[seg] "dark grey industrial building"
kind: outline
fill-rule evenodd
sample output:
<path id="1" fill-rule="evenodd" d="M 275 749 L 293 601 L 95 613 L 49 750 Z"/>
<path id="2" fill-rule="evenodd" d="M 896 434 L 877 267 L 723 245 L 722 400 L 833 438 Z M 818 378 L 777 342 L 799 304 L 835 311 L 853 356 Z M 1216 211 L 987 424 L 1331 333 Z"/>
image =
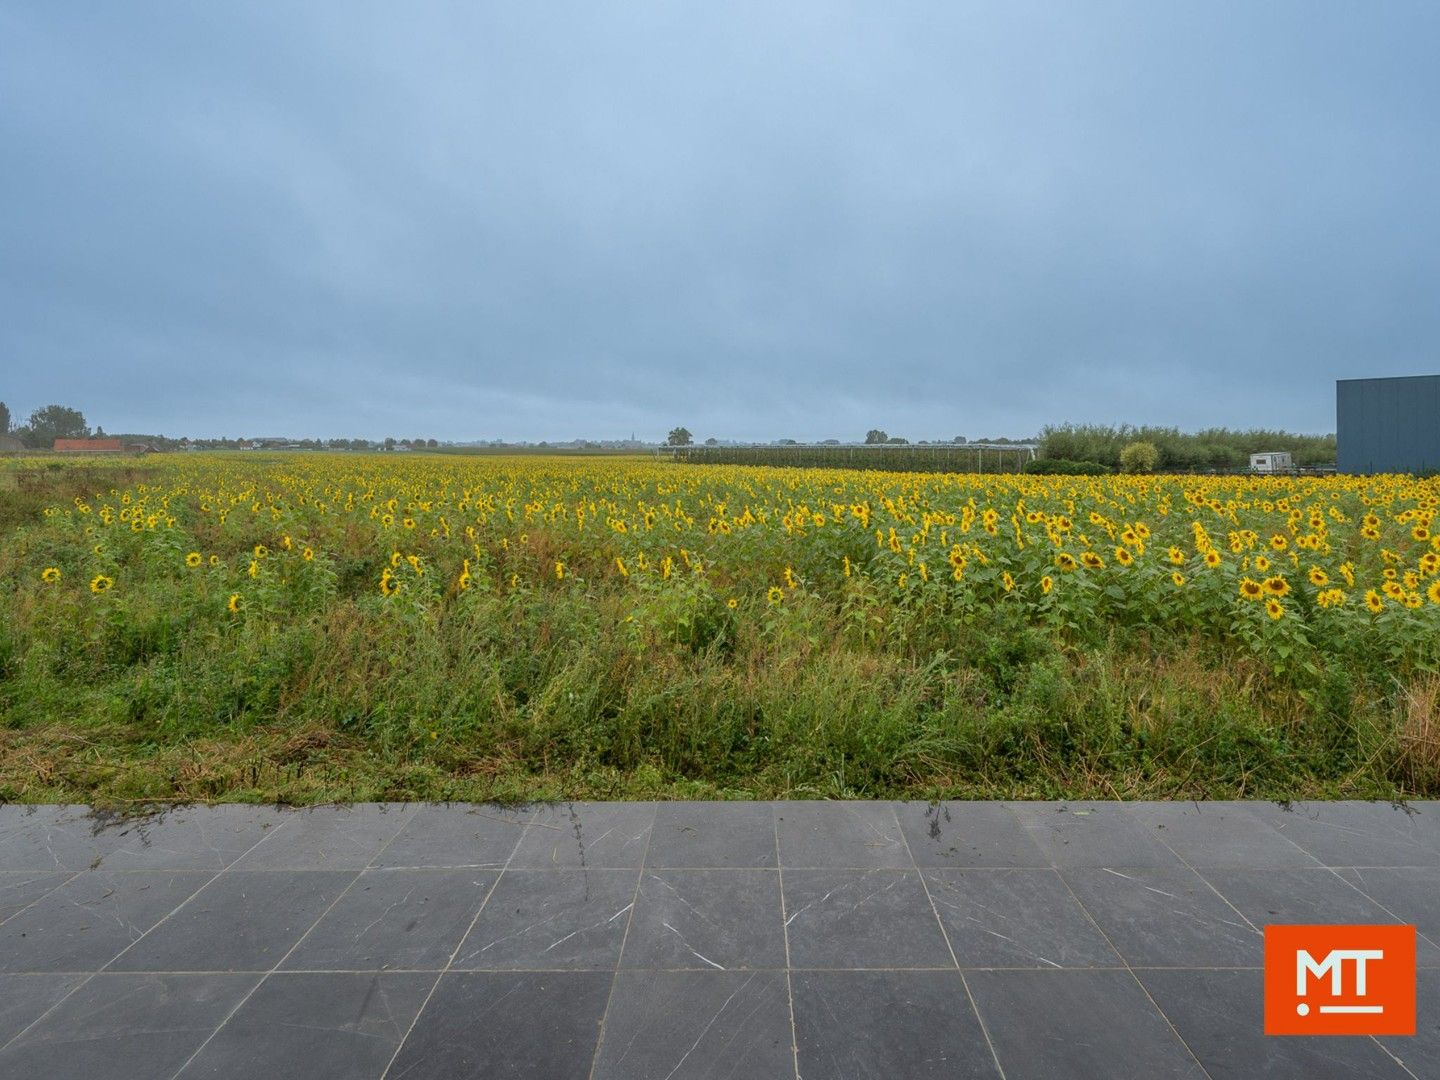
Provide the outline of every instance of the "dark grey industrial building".
<path id="1" fill-rule="evenodd" d="M 1337 380 L 1337 468 L 1340 473 L 1360 474 L 1381 473 L 1417 473 L 1440 470 L 1440 375 L 1425 376 Z"/>

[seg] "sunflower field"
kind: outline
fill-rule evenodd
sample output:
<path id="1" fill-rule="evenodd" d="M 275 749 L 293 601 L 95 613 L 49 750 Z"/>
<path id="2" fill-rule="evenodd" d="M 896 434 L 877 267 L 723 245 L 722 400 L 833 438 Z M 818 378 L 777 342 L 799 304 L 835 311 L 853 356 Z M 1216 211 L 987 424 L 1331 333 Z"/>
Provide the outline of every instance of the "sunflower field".
<path id="1" fill-rule="evenodd" d="M 8 467 L 44 496 L 34 513 L 7 520 L 0 550 L 0 799 L 147 802 L 200 799 L 889 796 L 1399 796 L 1440 793 L 1440 482 L 1406 477 L 1246 478 L 915 474 L 677 464 L 646 459 L 239 453 L 156 458 L 123 470 Z"/>

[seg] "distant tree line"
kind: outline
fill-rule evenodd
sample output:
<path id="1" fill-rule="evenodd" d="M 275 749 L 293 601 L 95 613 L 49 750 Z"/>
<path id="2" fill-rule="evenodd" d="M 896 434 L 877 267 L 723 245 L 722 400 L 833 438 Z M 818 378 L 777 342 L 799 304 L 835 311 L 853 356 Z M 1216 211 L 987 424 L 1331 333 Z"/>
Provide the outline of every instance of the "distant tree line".
<path id="1" fill-rule="evenodd" d="M 1042 428 L 1039 444 L 1039 461 L 1069 462 L 1102 466 L 1110 470 L 1177 472 L 1238 469 L 1249 466 L 1249 454 L 1264 451 L 1290 451 L 1296 465 L 1302 467 L 1333 465 L 1337 459 L 1335 435 L 1308 435 L 1264 429 L 1237 430 L 1213 428 L 1187 434 L 1174 427 L 1082 425 L 1064 425 Z M 1147 451 L 1142 455 L 1147 468 L 1135 469 L 1134 450 L 1130 461 L 1121 460 L 1126 448 L 1135 444 L 1150 444 L 1156 453 L 1152 466 Z"/>

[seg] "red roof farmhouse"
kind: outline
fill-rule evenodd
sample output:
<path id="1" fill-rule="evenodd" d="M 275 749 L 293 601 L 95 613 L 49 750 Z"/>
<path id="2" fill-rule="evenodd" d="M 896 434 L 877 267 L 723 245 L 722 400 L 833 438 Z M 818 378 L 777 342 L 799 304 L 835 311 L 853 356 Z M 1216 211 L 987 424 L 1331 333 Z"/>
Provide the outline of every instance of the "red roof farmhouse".
<path id="1" fill-rule="evenodd" d="M 123 453 L 125 448 L 120 439 L 55 439 L 53 450 L 59 452 L 108 453 Z"/>

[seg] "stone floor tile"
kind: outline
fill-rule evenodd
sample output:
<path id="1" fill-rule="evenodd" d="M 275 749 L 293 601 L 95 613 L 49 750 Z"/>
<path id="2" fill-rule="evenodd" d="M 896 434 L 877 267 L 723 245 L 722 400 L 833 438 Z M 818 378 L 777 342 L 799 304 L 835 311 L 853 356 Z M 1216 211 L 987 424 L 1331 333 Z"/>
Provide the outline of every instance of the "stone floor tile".
<path id="1" fill-rule="evenodd" d="M 0 871 L 0 922 L 6 920 L 75 876 L 76 871 L 61 870 L 57 871 Z"/>
<path id="2" fill-rule="evenodd" d="M 352 807 L 325 806 L 294 811 L 282 817 L 283 826 L 235 863 L 233 869 L 358 870 L 366 867 L 415 815 L 414 805 L 360 804 Z"/>
<path id="3" fill-rule="evenodd" d="M 1180 866 L 1182 861 L 1149 830 L 1136 823 L 1118 802 L 1021 803 L 1010 804 L 1012 810 L 1049 861 L 1056 866 Z"/>
<path id="4" fill-rule="evenodd" d="M 612 970 L 617 966 L 635 895 L 637 869 L 600 869 L 512 870 L 505 872 L 457 953 L 453 967 L 457 969 L 593 969 Z"/>
<path id="5" fill-rule="evenodd" d="M 390 869 L 364 871 L 326 914 L 312 928 L 282 965 L 286 970 L 441 970 L 446 966 L 499 875 L 496 871 L 469 869 Z"/>
<path id="6" fill-rule="evenodd" d="M 60 974 L 0 974 L 0 1048 L 46 1012 L 89 976 L 83 973 Z"/>
<path id="7" fill-rule="evenodd" d="M 1380 1037 L 1379 1042 L 1406 1066 L 1418 1080 L 1440 1080 L 1440 970 L 1429 969 L 1417 971 L 1417 1023 L 1415 1036 Z"/>
<path id="8" fill-rule="evenodd" d="M 1385 802 L 1311 802 L 1257 807 L 1257 812 L 1283 835 L 1326 866 L 1440 866 L 1440 809 L 1402 806 Z"/>
<path id="9" fill-rule="evenodd" d="M 221 870 L 231 865 L 288 819 L 273 809 L 236 805 L 182 807 L 151 816 L 121 818 L 95 814 L 96 840 L 105 844 L 106 850 L 99 866 L 107 870 Z"/>
<path id="10" fill-rule="evenodd" d="M 381 867 L 502 869 L 521 838 L 529 812 L 482 805 L 433 804 L 417 807 L 399 831 L 373 860 L 372 866 Z"/>
<path id="11" fill-rule="evenodd" d="M 1170 967 L 1236 967 L 1259 966 L 1263 958 L 1263 937 L 1258 927 L 1249 924 L 1195 872 L 1186 868 L 1148 867 L 1065 868 L 1061 873 L 1087 912 L 1131 965 Z"/>
<path id="12" fill-rule="evenodd" d="M 878 1080 L 883 1077 L 910 1080 L 958 1080 L 962 1078 L 998 1078 L 1000 1074 L 958 971 L 858 972 L 800 971 L 792 976 L 799 1073 L 806 1080 Z"/>
<path id="13" fill-rule="evenodd" d="M 784 932 L 778 871 L 759 869 L 697 869 L 689 870 L 647 870 L 642 872 L 634 913 L 620 966 L 627 968 L 700 969 L 783 968 L 786 964 Z"/>
<path id="14" fill-rule="evenodd" d="M 1428 938 L 1432 944 L 1440 942 L 1440 867 L 1432 868 L 1379 868 L 1345 869 L 1339 871 L 1340 876 L 1403 922 L 1415 925 L 1418 932 Z"/>
<path id="15" fill-rule="evenodd" d="M 1148 830 L 1192 867 L 1251 866 L 1317 866 L 1318 861 L 1293 843 L 1269 822 L 1256 804 L 1230 801 L 1222 802 L 1171 801 L 1126 803 L 1123 810 L 1136 822 Z M 1271 804 L 1257 804 L 1264 809 Z"/>
<path id="16" fill-rule="evenodd" d="M 223 874 L 113 963 L 114 971 L 265 971 L 274 967 L 358 875 L 348 871 L 272 872 L 268 871 L 230 871 Z"/>
<path id="17" fill-rule="evenodd" d="M 1122 960 L 1087 915 L 1055 869 L 996 869 L 936 869 L 923 871 L 936 910 L 961 968 L 982 967 L 1123 967 Z"/>
<path id="18" fill-rule="evenodd" d="M 773 804 L 738 802 L 666 802 L 658 804 L 646 862 L 647 866 L 662 868 L 745 867 L 773 867 L 777 865 L 777 848 Z"/>
<path id="19" fill-rule="evenodd" d="M 0 925 L 0 971 L 96 971 L 115 958 L 210 881 L 214 875 L 197 871 L 150 871 L 128 872 L 92 871 L 79 874 Z"/>
<path id="20" fill-rule="evenodd" d="M 1263 1077 L 1267 1080 L 1387 1080 L 1402 1080 L 1407 1074 L 1373 1039 L 1356 1037 L 1276 1037 L 1264 1035 L 1263 974 L 1260 970 L 1230 971 L 1143 970 L 1135 973 L 1213 1080 Z"/>
<path id="21" fill-rule="evenodd" d="M 955 965 L 918 872 L 879 868 L 868 870 L 785 870 L 782 876 L 791 964 L 797 968 L 951 968 Z"/>
<path id="22" fill-rule="evenodd" d="M 607 972 L 552 972 L 469 972 L 444 974 L 387 1075 L 394 1080 L 457 1080 L 470 1077 L 532 1077 L 536 1080 L 589 1080 L 602 1019 L 614 976 Z"/>
<path id="23" fill-rule="evenodd" d="M 98 866 L 110 849 L 120 842 L 117 834 L 104 829 L 88 807 L 73 805 L 0 805 L 0 870 L 87 870 Z"/>
<path id="24" fill-rule="evenodd" d="M 1327 869 L 1278 868 L 1270 870 L 1228 868 L 1202 870 L 1207 880 L 1254 924 L 1262 929 L 1267 924 L 1392 924 L 1404 921 L 1391 915 L 1379 904 L 1339 875 Z M 1422 937 L 1417 940 L 1418 963 L 1423 966 L 1440 966 L 1440 947 Z"/>
<path id="25" fill-rule="evenodd" d="M 643 863 L 656 813 L 655 803 L 564 803 L 534 809 L 510 865 L 514 868 L 548 869 L 565 867 L 638 868 Z"/>
<path id="26" fill-rule="evenodd" d="M 892 803 L 817 802 L 791 802 L 777 805 L 776 813 L 781 865 L 787 868 L 864 868 L 877 867 L 910 868 L 913 861 L 904 841 Z"/>
<path id="27" fill-rule="evenodd" d="M 336 974 L 284 973 L 270 975 L 226 1022 L 180 1074 L 180 1079 L 259 1077 L 270 1080 L 380 1080 L 435 983 L 437 975 L 426 973 Z"/>
<path id="28" fill-rule="evenodd" d="M 172 1076 L 195 1052 L 257 983 L 260 976 L 227 974 L 182 975 L 166 974 L 103 974 L 93 977 L 45 1017 L 0 1052 L 0 1075 L 9 1080 L 146 1080 Z"/>
<path id="29" fill-rule="evenodd" d="M 1049 861 L 1013 812 L 1002 802 L 902 802 L 894 804 L 896 815 L 915 863 L 921 867 L 1048 867 Z"/>
<path id="30" fill-rule="evenodd" d="M 719 1080 L 730 1076 L 750 1080 L 793 1080 L 795 1074 L 792 1026 L 784 972 L 622 972 L 617 976 L 604 1027 L 604 1036 L 595 1063 L 594 1080 Z"/>
<path id="31" fill-rule="evenodd" d="M 1090 970 L 1043 971 L 971 971 L 965 975 L 1007 1080 L 1051 1080 L 1058 1077 L 1103 1077 L 1107 1080 L 1202 1080 L 1204 1073 L 1130 972 Z"/>

